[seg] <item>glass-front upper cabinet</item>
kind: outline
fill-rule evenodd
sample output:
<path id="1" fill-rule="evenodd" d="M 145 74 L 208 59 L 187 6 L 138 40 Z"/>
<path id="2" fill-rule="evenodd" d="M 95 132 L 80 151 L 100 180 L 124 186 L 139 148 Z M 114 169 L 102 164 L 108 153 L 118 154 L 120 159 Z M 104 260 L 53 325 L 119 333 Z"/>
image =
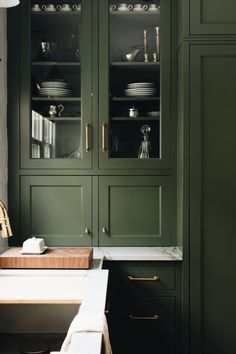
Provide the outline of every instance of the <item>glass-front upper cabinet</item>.
<path id="1" fill-rule="evenodd" d="M 169 0 L 155 0 L 149 1 L 129 0 L 126 4 L 115 0 L 101 1 L 100 8 L 100 19 L 106 12 L 107 16 L 100 23 L 100 65 L 99 70 L 100 108 L 99 112 L 100 128 L 100 168 L 149 168 L 170 167 L 170 88 L 170 67 L 171 63 L 170 52 L 170 24 L 171 16 Z"/>
<path id="2" fill-rule="evenodd" d="M 22 6 L 22 11 L 26 13 L 26 24 L 23 31 L 27 31 L 28 35 L 24 35 L 29 41 L 23 49 L 25 53 L 25 58 L 22 62 L 22 72 L 29 80 L 23 80 L 23 95 L 28 91 L 29 103 L 22 106 L 23 116 L 28 118 L 25 122 L 25 126 L 22 126 L 24 139 L 22 143 L 23 148 L 22 165 L 36 167 L 91 168 L 91 77 L 91 45 L 87 45 L 91 42 L 91 1 L 69 1 L 65 2 L 58 0 L 36 1 L 32 0 L 30 5 L 27 9 Z M 26 140 L 24 131 L 28 132 Z"/>

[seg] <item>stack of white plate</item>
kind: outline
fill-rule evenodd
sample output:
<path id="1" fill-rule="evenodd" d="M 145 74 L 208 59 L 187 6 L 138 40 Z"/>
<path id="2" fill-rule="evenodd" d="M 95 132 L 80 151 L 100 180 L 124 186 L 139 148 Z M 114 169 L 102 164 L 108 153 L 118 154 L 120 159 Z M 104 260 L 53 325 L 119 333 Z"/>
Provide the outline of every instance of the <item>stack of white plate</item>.
<path id="1" fill-rule="evenodd" d="M 70 96 L 72 91 L 69 88 L 69 84 L 63 80 L 57 79 L 53 80 L 51 80 L 45 81 L 40 83 L 40 87 L 38 90 L 38 94 L 41 96 Z"/>
<path id="2" fill-rule="evenodd" d="M 155 95 L 156 91 L 155 84 L 150 82 L 136 82 L 134 83 L 130 83 L 128 84 L 126 89 L 125 90 L 125 95 L 130 96 L 151 96 Z"/>

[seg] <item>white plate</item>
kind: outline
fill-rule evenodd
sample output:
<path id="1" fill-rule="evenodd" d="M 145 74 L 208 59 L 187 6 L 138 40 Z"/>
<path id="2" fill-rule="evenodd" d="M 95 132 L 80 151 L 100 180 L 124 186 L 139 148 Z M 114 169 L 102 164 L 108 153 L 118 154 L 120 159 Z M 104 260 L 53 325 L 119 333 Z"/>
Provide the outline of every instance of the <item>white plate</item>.
<path id="1" fill-rule="evenodd" d="M 151 88 L 155 86 L 155 83 L 149 82 L 137 82 L 133 83 L 130 83 L 126 86 L 129 88 Z"/>
<path id="2" fill-rule="evenodd" d="M 40 86 L 43 88 L 68 88 L 69 86 L 69 84 L 65 82 L 49 81 L 44 81 L 46 82 L 41 82 Z"/>
<path id="3" fill-rule="evenodd" d="M 19 252 L 23 255 L 39 255 L 45 252 L 48 248 L 48 246 L 46 246 L 39 252 L 27 252 L 23 251 L 23 249 Z"/>

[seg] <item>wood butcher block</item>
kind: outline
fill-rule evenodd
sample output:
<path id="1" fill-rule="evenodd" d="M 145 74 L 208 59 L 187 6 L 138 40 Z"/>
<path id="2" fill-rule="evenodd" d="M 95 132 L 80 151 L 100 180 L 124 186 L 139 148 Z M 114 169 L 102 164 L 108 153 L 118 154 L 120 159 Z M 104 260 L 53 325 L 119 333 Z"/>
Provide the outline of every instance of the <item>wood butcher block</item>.
<path id="1" fill-rule="evenodd" d="M 0 268 L 28 268 L 35 269 L 33 268 L 64 269 L 89 269 L 92 261 L 93 252 L 92 248 L 81 247 L 65 248 L 48 248 L 43 254 L 37 255 L 24 255 L 19 252 L 23 249 L 19 247 L 11 247 L 6 251 L 0 255 Z"/>

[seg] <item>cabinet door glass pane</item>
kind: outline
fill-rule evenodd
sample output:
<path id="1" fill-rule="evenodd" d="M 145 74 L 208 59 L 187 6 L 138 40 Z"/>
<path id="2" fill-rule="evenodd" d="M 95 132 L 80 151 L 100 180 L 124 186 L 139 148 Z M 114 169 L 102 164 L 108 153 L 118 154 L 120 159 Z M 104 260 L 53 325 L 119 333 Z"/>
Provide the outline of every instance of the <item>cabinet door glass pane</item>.
<path id="1" fill-rule="evenodd" d="M 137 158 L 144 159 L 161 157 L 160 90 L 160 5 L 159 1 L 129 1 L 128 4 L 117 2 L 110 0 L 110 93 L 109 150 L 109 158 Z"/>
<path id="2" fill-rule="evenodd" d="M 68 0 L 67 4 L 63 4 L 59 1 L 55 2 L 51 1 L 36 2 L 32 0 L 31 23 L 31 117 L 31 159 L 39 158 L 43 159 L 52 158 L 82 158 L 81 139 L 81 51 L 80 45 L 81 31 L 81 16 L 82 6 L 78 1 L 74 2 Z"/>

